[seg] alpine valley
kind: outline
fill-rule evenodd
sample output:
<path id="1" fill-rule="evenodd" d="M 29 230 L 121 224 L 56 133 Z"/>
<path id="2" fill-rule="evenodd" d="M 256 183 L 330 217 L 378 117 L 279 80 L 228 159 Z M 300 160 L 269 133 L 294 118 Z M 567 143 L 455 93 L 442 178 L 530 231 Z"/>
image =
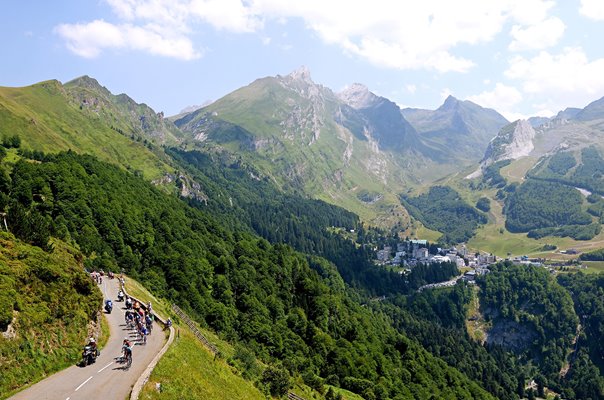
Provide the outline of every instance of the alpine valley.
<path id="1" fill-rule="evenodd" d="M 51 80 L 20 88 L 0 87 L 0 392 L 2 399 L 72 363 L 79 353 L 78 342 L 97 321 L 102 296 L 81 270 L 121 271 L 143 284 L 183 331 L 152 373 L 143 398 L 219 398 L 223 392 L 234 398 L 379 399 L 508 399 L 531 398 L 604 399 L 604 232 L 604 98 L 581 108 L 568 108 L 552 118 L 539 117 L 511 122 L 494 110 L 449 96 L 437 110 L 403 108 L 356 82 L 339 93 L 312 81 L 310 71 L 303 67 L 287 75 L 261 78 L 203 107 L 191 107 L 174 116 L 165 116 L 123 94 L 115 95 L 88 75 L 63 83 Z M 173 303 L 184 309 L 219 346 L 221 354 L 212 360 L 170 308 Z M 207 394 L 212 383 L 219 395 Z"/>

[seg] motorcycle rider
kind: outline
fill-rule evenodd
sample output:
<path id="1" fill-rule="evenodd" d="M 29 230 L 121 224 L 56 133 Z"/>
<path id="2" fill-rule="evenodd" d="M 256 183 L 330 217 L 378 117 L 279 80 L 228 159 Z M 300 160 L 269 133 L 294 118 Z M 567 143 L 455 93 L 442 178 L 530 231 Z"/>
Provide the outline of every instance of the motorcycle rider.
<path id="1" fill-rule="evenodd" d="M 124 300 L 124 294 L 122 290 L 119 290 L 117 296 L 117 301 L 119 302 Z"/>
<path id="2" fill-rule="evenodd" d="M 96 358 L 99 354 L 96 341 L 94 337 L 90 337 L 88 341 L 88 346 L 92 347 L 91 348 L 92 353 L 94 354 L 94 358 Z"/>
<path id="3" fill-rule="evenodd" d="M 108 300 L 105 301 L 105 310 L 108 312 L 106 313 L 111 313 L 113 306 L 112 301 L 108 299 Z"/>

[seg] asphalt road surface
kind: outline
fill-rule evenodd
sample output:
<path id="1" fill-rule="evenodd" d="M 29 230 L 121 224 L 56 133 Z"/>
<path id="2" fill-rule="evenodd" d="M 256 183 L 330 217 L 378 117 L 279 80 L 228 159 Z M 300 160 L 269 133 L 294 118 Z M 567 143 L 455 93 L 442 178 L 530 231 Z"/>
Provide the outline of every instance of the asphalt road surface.
<path id="1" fill-rule="evenodd" d="M 139 342 L 135 331 L 127 329 L 124 320 L 124 303 L 116 301 L 118 289 L 118 279 L 110 280 L 105 278 L 100 286 L 105 299 L 111 299 L 114 305 L 112 314 L 104 314 L 110 326 L 110 337 L 108 342 L 94 364 L 83 367 L 76 365 L 68 368 L 53 375 L 13 396 L 9 400 L 85 400 L 119 400 L 126 399 L 129 395 L 133 385 L 154 357 L 161 349 L 165 341 L 165 336 L 159 324 L 154 324 L 152 334 L 148 336 L 146 345 Z M 133 361 L 130 368 L 126 369 L 123 364 L 117 362 L 116 357 L 120 356 L 123 341 L 126 336 L 133 341 Z M 82 338 L 82 350 L 87 339 Z"/>

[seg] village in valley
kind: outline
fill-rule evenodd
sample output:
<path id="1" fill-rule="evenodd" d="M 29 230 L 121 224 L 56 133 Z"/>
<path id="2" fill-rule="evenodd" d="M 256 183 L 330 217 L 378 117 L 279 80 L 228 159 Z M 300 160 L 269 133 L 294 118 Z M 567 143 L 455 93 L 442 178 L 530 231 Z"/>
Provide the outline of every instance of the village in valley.
<path id="1" fill-rule="evenodd" d="M 453 287 L 460 279 L 474 285 L 476 277 L 490 273 L 489 266 L 503 260 L 492 254 L 468 249 L 465 244 L 443 248 L 422 239 L 407 239 L 392 245 L 383 245 L 381 249 L 376 247 L 374 262 L 375 266 L 390 268 L 403 275 L 407 275 L 419 264 L 431 264 L 454 263 L 461 273 L 449 280 L 424 285 L 417 290 L 421 291 L 427 289 Z M 568 262 L 554 262 L 539 258 L 530 258 L 526 255 L 513 257 L 510 256 L 504 260 L 520 265 L 533 265 L 545 267 L 553 274 L 565 268 L 585 269 L 586 265 L 579 263 L 570 268 Z M 574 255 L 578 253 L 576 249 L 558 250 L 557 253 L 567 255 Z"/>
<path id="2" fill-rule="evenodd" d="M 491 254 L 478 252 L 472 252 L 463 244 L 459 247 L 441 248 L 429 243 L 427 240 L 415 239 L 409 239 L 396 244 L 396 249 L 391 246 L 386 245 L 381 249 L 377 250 L 376 255 L 375 264 L 381 266 L 388 266 L 397 268 L 400 274 L 408 274 L 417 264 L 429 264 L 452 263 L 456 264 L 457 268 L 465 273 L 449 281 L 431 284 L 425 286 L 436 287 L 444 287 L 454 285 L 458 279 L 463 279 L 472 283 L 476 276 L 485 274 L 489 272 L 488 266 L 498 261 L 497 257 Z"/>
<path id="3" fill-rule="evenodd" d="M 374 262 L 376 266 L 393 268 L 402 275 L 410 274 L 412 269 L 419 264 L 431 264 L 452 263 L 456 265 L 461 274 L 447 281 L 428 284 L 421 287 L 420 290 L 430 288 L 447 287 L 454 286 L 460 278 L 470 283 L 474 283 L 476 277 L 489 273 L 489 266 L 504 259 L 499 258 L 492 254 L 476 251 L 471 251 L 463 244 L 446 248 L 442 248 L 421 239 L 407 239 L 396 244 L 396 248 L 392 245 L 385 245 L 380 249 L 376 248 Z M 545 264 L 543 259 L 536 259 L 525 256 L 505 258 L 515 264 L 536 265 L 547 267 L 554 274 L 557 264 Z M 568 251 L 559 251 L 564 254 L 576 254 L 576 250 L 572 249 Z"/>

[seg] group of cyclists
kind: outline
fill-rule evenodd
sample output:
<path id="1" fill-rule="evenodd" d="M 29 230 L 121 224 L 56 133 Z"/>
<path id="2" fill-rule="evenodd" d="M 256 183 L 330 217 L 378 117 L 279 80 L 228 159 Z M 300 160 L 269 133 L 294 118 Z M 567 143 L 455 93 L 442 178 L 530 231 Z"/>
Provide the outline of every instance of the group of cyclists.
<path id="1" fill-rule="evenodd" d="M 135 329 L 136 331 L 138 343 L 146 344 L 147 336 L 151 333 L 153 322 L 153 315 L 151 312 L 151 305 L 149 302 L 145 310 L 138 301 L 134 300 L 129 296 L 125 296 L 121 289 L 118 293 L 118 299 L 124 299 L 125 307 L 125 313 L 124 317 L 127 329 Z M 132 361 L 132 348 L 133 342 L 129 337 L 125 337 L 123 341 L 121 360 L 126 362 L 126 367 L 129 367 Z M 123 282 L 123 278 L 119 279 Z"/>
<path id="2" fill-rule="evenodd" d="M 93 281 L 98 284 L 102 284 L 102 280 L 104 275 L 104 272 L 102 271 L 96 272 L 98 271 L 94 271 L 90 273 L 90 275 Z"/>
<path id="3" fill-rule="evenodd" d="M 136 329 L 137 336 L 142 344 L 146 344 L 147 336 L 151 334 L 154 318 L 152 313 L 150 312 L 151 308 L 151 303 L 148 304 L 145 311 L 138 301 L 132 302 L 131 298 L 126 297 L 126 302 L 125 321 L 128 328 L 132 329 Z"/>
<path id="4" fill-rule="evenodd" d="M 137 301 L 128 296 L 125 296 L 123 291 L 119 290 L 117 297 L 118 302 L 124 301 L 125 307 L 125 320 L 127 329 L 136 329 L 136 340 L 142 344 L 146 344 L 147 336 L 151 334 L 154 318 L 152 312 L 151 303 L 146 304 L 146 309 Z M 133 341 L 128 336 L 123 339 L 121 355 L 115 359 L 126 364 L 124 368 L 129 368 L 132 362 L 132 357 Z M 89 274 L 96 283 L 101 284 L 104 275 L 106 274 L 102 271 L 94 271 Z M 98 355 L 96 340 L 92 336 L 88 341 L 87 347 L 89 346 L 94 350 L 94 354 Z M 120 282 L 123 287 L 124 281 L 123 276 L 120 276 Z M 109 278 L 113 278 L 113 272 Z"/>
<path id="5" fill-rule="evenodd" d="M 105 276 L 105 272 L 103 270 L 97 271 L 96 270 L 92 272 L 91 271 L 90 275 L 93 280 L 94 281 L 99 284 L 102 284 L 103 277 Z M 106 274 L 109 279 L 114 279 L 114 277 L 115 277 L 113 272 L 109 272 Z"/>

